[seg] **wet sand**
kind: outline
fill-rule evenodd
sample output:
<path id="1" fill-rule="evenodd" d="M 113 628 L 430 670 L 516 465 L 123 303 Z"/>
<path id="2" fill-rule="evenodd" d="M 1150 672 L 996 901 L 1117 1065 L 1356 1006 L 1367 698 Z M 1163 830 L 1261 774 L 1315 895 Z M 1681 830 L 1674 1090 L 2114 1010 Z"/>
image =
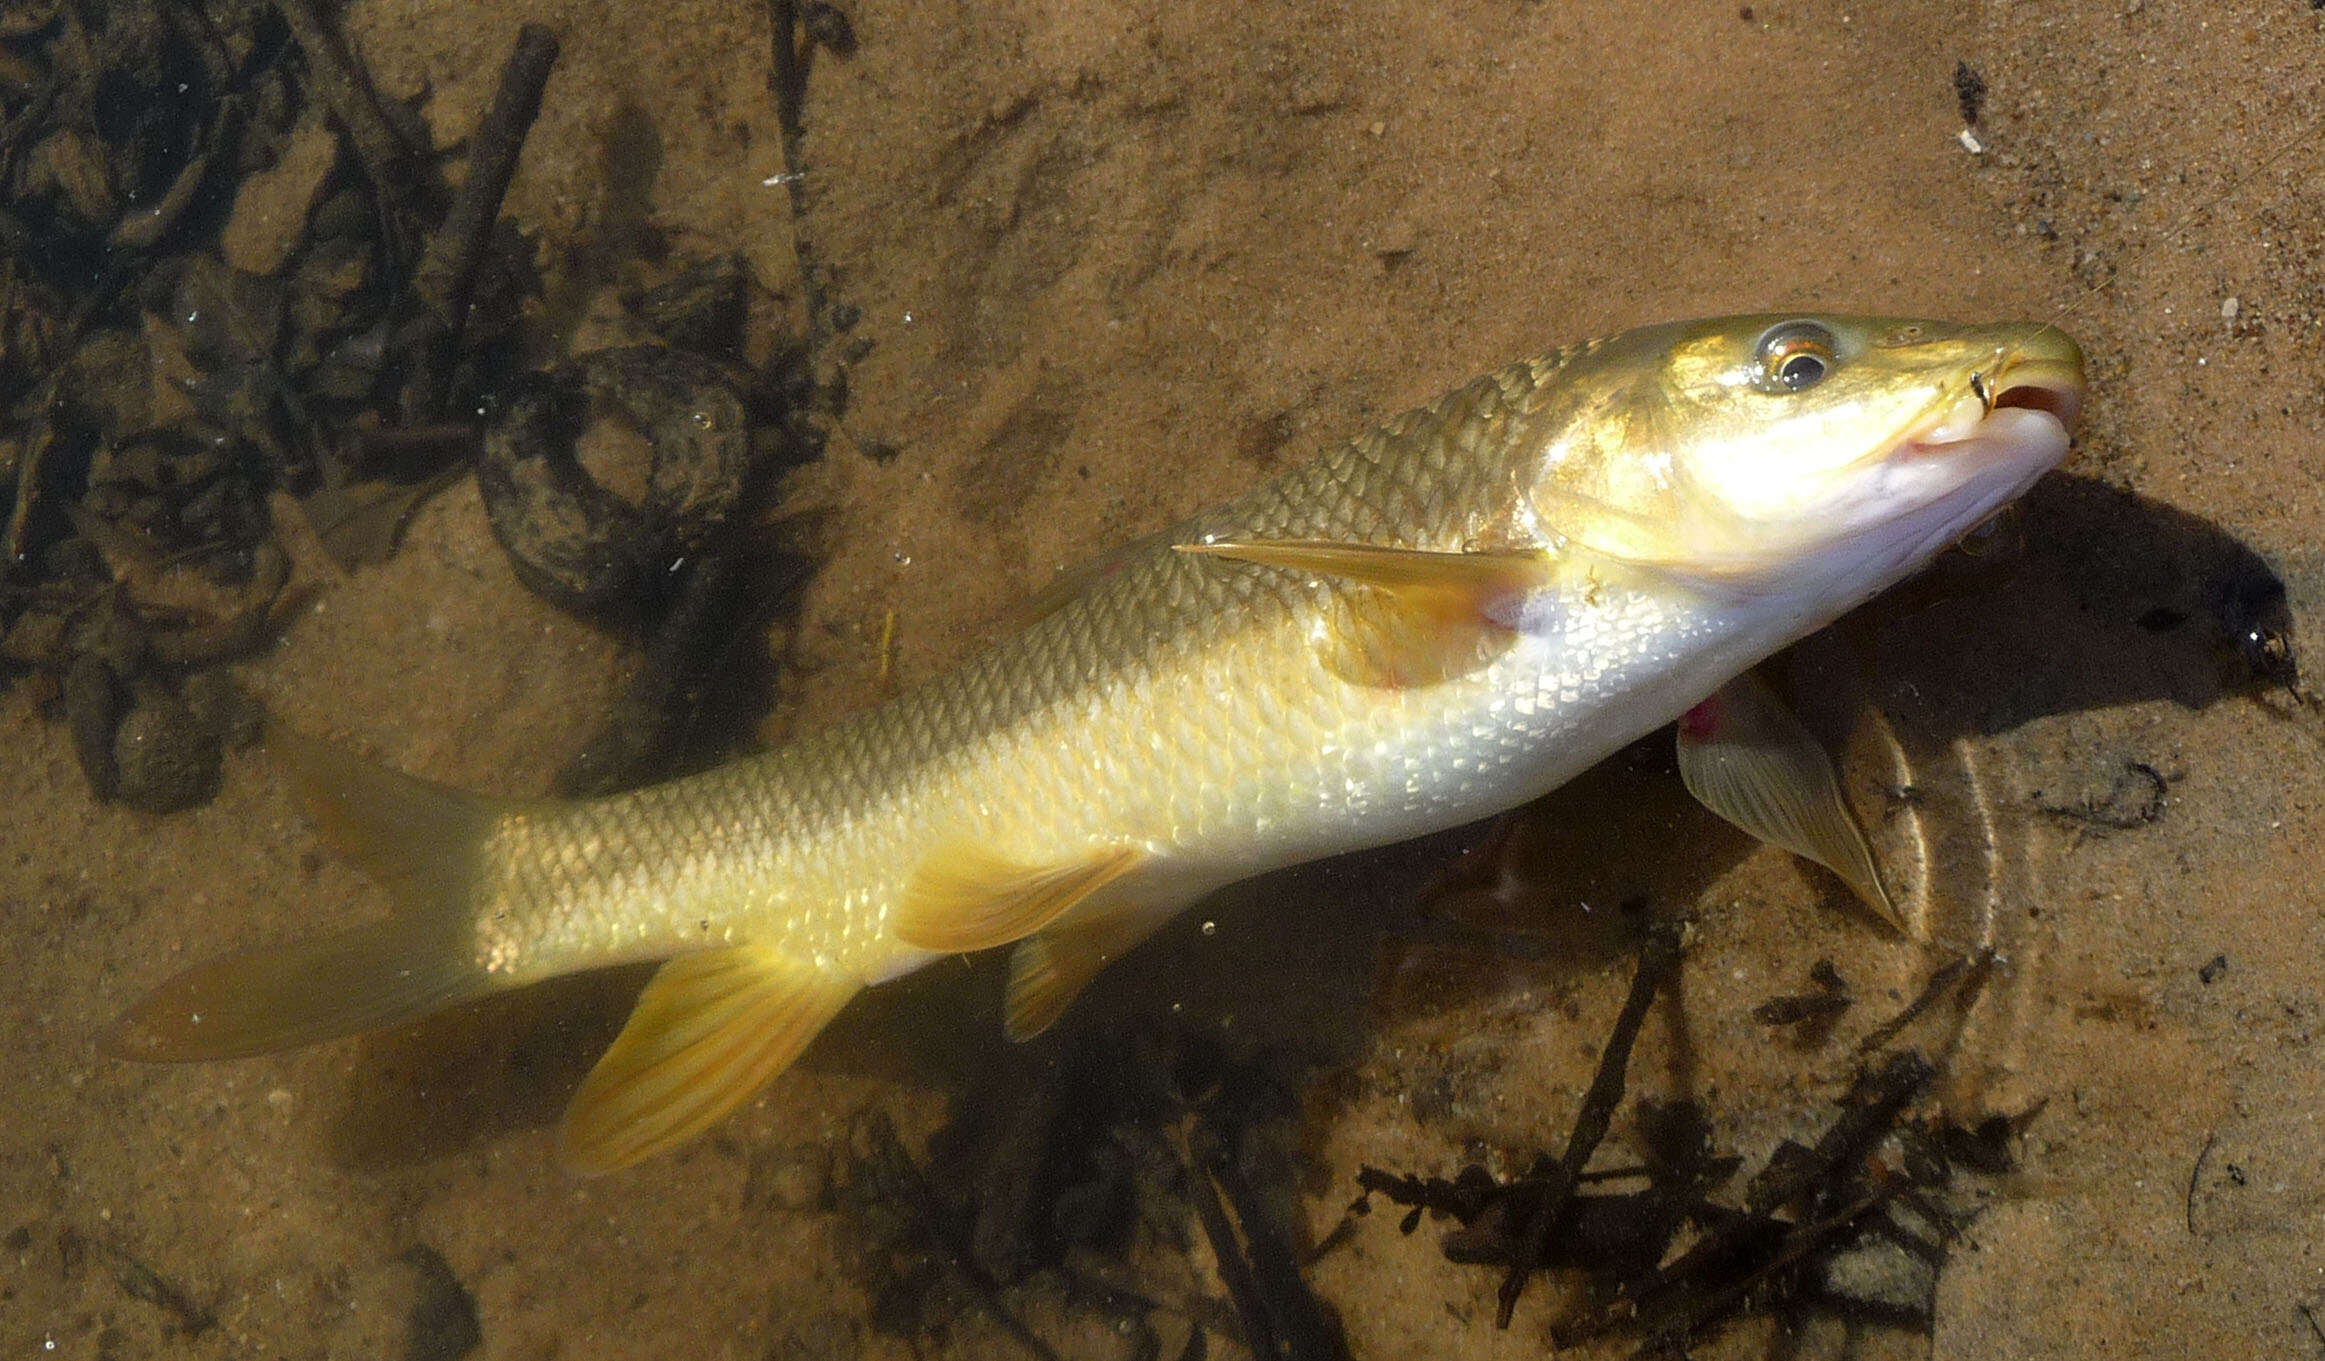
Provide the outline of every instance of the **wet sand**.
<path id="1" fill-rule="evenodd" d="M 1107 976 L 1105 1007 L 1188 1010 L 1326 1058 L 1307 1153 L 1317 1234 L 1336 1223 L 1361 1163 L 1448 1174 L 1478 1148 L 1533 1150 L 1561 1139 L 1628 976 L 1600 914 L 1634 894 L 1698 917 L 1681 1002 L 1656 1010 L 1632 1070 L 1634 1089 L 1704 1100 L 1722 1145 L 1753 1161 L 1826 1118 L 1856 1037 L 1948 957 L 1992 944 L 2003 964 L 1959 1030 L 1942 1099 L 1956 1115 L 2035 1113 L 1941 1278 L 1934 1340 L 1874 1334 L 1858 1354 L 1962 1357 L 2296 1355 L 2320 1345 L 2325 1089 L 2325 722 L 2314 696 L 2228 691 L 2204 616 L 2219 580 L 2263 563 L 2287 584 L 2298 646 L 2325 638 L 2325 134 L 2325 18 L 2290 0 L 1881 6 L 1644 4 L 857 4 L 855 56 L 815 63 L 801 166 L 783 164 L 758 6 L 356 0 L 346 23 L 378 79 L 450 144 L 473 124 L 520 21 L 557 25 L 566 48 L 507 206 L 556 262 L 618 255 L 642 216 L 681 255 L 741 250 L 768 289 L 799 300 L 786 170 L 806 175 L 805 237 L 872 344 L 829 452 L 785 490 L 827 554 L 795 623 L 767 640 L 786 668 L 764 739 L 817 726 L 962 659 L 1062 564 L 1154 528 L 1507 359 L 1646 320 L 1789 307 L 1978 318 L 2063 316 L 2092 358 L 2093 397 L 2069 477 L 2030 498 L 2018 551 L 1878 605 L 1807 652 L 1862 793 L 1931 939 L 1907 943 L 1846 907 L 1832 884 L 1723 830 L 1658 774 L 1618 762 L 1552 797 L 1521 838 L 1522 903 L 1491 918 L 1546 944 L 1532 964 L 1376 944 L 1379 916 L 1336 911 L 1352 875 L 1320 870 L 1263 904 L 1241 894 Z M 850 1225 L 814 1189 L 855 1112 L 882 1107 L 916 1146 L 998 1049 L 993 974 L 953 968 L 858 1009 L 714 1138 L 613 1178 L 576 1182 L 553 1167 L 549 1131 L 571 1085 L 618 1023 L 635 976 L 557 986 L 388 1035 L 236 1064 L 153 1070 L 99 1059 L 95 1036 L 142 989 L 197 958 L 382 910 L 381 894 L 326 857 L 263 758 L 240 753 L 211 806 L 165 819 L 90 804 L 64 735 L 16 688 L 0 699 L 10 1117 L 0 1124 L 0 1345 L 24 1354 L 369 1356 L 397 1346 L 413 1243 L 429 1244 L 475 1298 L 487 1357 L 913 1355 L 868 1324 Z M 590 732 L 635 656 L 519 587 L 465 483 L 430 504 L 395 561 L 334 582 L 241 679 L 288 721 L 430 778 L 495 792 L 539 793 Z M 1540 1355 L 1558 1292 L 1533 1291 L 1508 1334 L 1491 1329 L 1494 1280 L 1376 1214 L 1310 1273 L 1362 1358 Z M 1781 1043 L 1748 1013 L 1828 957 L 1862 1000 L 1826 1044 Z M 216 1315 L 198 1335 L 123 1283 L 141 1262 Z M 1980 155 L 1957 141 L 1956 62 L 1988 81 Z M 1005 1356 L 1003 1336 L 972 1316 L 920 1354 Z M 1700 1355 L 1783 1353 L 1770 1328 L 1747 1325 Z M 2120 777 L 2153 770 L 2162 794 L 2116 817 Z M 1903 816 L 1881 808 L 1883 782 L 1932 791 Z M 1110 1356 L 1083 1322 L 1060 1349 Z"/>

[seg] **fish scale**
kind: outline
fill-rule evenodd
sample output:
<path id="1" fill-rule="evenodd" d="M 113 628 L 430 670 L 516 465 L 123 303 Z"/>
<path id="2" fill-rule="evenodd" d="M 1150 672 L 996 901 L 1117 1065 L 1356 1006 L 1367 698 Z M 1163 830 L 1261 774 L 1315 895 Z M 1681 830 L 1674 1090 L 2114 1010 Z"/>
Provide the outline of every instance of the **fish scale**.
<path id="1" fill-rule="evenodd" d="M 633 960 L 666 960 L 568 1113 L 560 1153 L 576 1169 L 606 1171 L 691 1137 L 785 1066 L 854 992 L 948 952 L 1016 942 L 1006 1014 L 1012 1035 L 1036 1033 L 1100 970 L 1178 910 L 1225 883 L 1289 864 L 1407 838 L 1512 808 L 1692 707 L 1762 658 L 1900 577 L 2057 460 L 2080 388 L 2080 357 L 2055 329 L 1765 316 L 1646 328 L 1504 367 L 1093 567 L 1087 584 L 1017 635 L 904 695 L 780 749 L 656 787 L 582 803 L 483 800 L 371 768 L 287 734 L 279 744 L 324 833 L 397 892 L 400 916 L 320 941 L 203 966 L 167 983 L 127 1016 L 114 1050 L 145 1058 L 211 1058 L 315 1040 L 560 974 Z M 1760 795 L 1749 760 L 1707 787 L 1746 805 Z"/>
<path id="2" fill-rule="evenodd" d="M 1359 729 L 1370 747 L 1409 751 L 1408 764 L 1462 763 L 1474 742 L 1502 737 L 1492 720 L 1449 734 L 1441 702 L 1405 703 L 1325 673 L 1310 639 L 1335 613 L 1337 589 L 1286 572 L 1205 562 L 1155 544 L 1098 587 L 957 671 L 797 744 L 668 784 L 539 817 L 496 854 L 512 870 L 495 915 L 519 980 L 568 972 L 580 959 L 649 958 L 748 936 L 871 980 L 923 955 L 879 930 L 921 851 L 951 835 L 973 836 L 1026 864 L 1052 863 L 1107 838 L 1139 841 L 1163 860 L 1228 861 L 1240 844 L 1214 850 L 1207 841 L 1308 843 L 1347 826 L 1331 802 L 1269 796 L 1290 766 L 1311 790 L 1362 784 L 1346 743 L 1330 739 Z M 1527 457 L 1506 428 L 1553 359 L 1512 366 L 1190 524 L 1192 536 L 1341 539 L 1413 548 L 1448 548 L 1503 509 Z M 530 860 L 567 868 L 549 876 L 522 870 Z M 861 905 L 849 913 L 810 909 L 853 898 Z"/>

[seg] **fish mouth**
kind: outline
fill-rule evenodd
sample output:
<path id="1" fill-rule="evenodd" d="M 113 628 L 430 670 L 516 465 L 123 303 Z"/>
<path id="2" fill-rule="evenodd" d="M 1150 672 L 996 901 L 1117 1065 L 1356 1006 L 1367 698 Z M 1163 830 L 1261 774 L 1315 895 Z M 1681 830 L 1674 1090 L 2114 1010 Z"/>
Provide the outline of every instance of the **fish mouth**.
<path id="1" fill-rule="evenodd" d="M 2082 355 L 2071 339 L 2047 326 L 1996 346 L 1991 361 L 1963 375 L 1956 395 L 1889 445 L 1842 520 L 1850 525 L 1828 545 L 1855 560 L 1861 580 L 1881 586 L 1893 582 L 1975 528 L 2060 463 L 2066 455 L 2085 395 Z"/>
<path id="2" fill-rule="evenodd" d="M 1974 440 L 2018 443 L 2057 444 L 2052 461 L 2062 456 L 2082 410 L 2085 392 L 2082 353 L 2070 338 L 2047 326 L 2029 337 L 1998 349 L 1991 366 L 1969 372 L 1961 391 L 1902 441 L 1910 450 L 1937 452 Z"/>
<path id="3" fill-rule="evenodd" d="M 2056 420 L 2064 433 L 2071 434 L 2076 427 L 2083 406 L 2085 391 L 2080 366 L 2053 362 L 2022 362 L 2017 368 L 2005 370 L 2002 387 L 1993 394 L 1993 410 L 2023 409 L 2043 412 Z"/>

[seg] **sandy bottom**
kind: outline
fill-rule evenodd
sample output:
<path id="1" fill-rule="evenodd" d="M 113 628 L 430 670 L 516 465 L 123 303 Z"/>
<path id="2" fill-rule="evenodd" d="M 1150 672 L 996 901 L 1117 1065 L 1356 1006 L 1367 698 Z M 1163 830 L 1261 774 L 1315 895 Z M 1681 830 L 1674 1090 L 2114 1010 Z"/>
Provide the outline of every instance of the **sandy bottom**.
<path id="1" fill-rule="evenodd" d="M 1634 894 L 1700 918 L 1680 998 L 1649 1018 L 1634 1089 L 1705 1101 L 1722 1145 L 1753 1160 L 1826 1120 L 1857 1035 L 1945 958 L 1990 943 L 2004 964 L 1956 1032 L 1943 1099 L 1958 1114 L 2037 1112 L 1941 1278 L 1934 1338 L 1871 1336 L 1859 1353 L 1958 1357 L 2310 1355 L 2320 1345 L 2325 1211 L 2325 720 L 2311 699 L 2227 691 L 2207 613 L 2221 583 L 2264 563 L 2288 585 L 2297 643 L 2325 636 L 2325 127 L 2325 18 L 2292 0 L 1877 4 L 1083 2 L 860 0 L 852 59 L 819 58 L 809 84 L 805 236 L 872 343 L 830 451 L 789 489 L 827 554 L 797 624 L 768 641 L 787 663 L 767 739 L 823 723 L 961 659 L 1058 566 L 1173 519 L 1506 359 L 1651 319 L 1792 306 L 1970 318 L 2062 316 L 2092 356 L 2093 401 L 2077 454 L 2020 519 L 2024 547 L 1882 602 L 1806 653 L 1823 703 L 1931 940 L 1907 944 L 1845 907 L 1833 885 L 1719 827 L 1656 771 L 1617 761 L 1529 815 L 1512 861 L 1527 891 L 1490 922 L 1543 943 L 1533 963 L 1380 942 L 1380 912 L 1336 910 L 1371 867 L 1326 869 L 1224 905 L 1101 982 L 1107 1007 L 1188 1012 L 1327 1059 L 1304 1150 L 1315 1231 L 1336 1223 L 1361 1162 L 1427 1172 L 1560 1141 L 1628 975 L 1599 920 Z M 567 1091 L 619 1020 L 634 978 L 561 985 L 386 1036 L 237 1064 L 154 1070 L 100 1060 L 95 1035 L 137 992 L 194 958 L 378 911 L 378 892 L 328 860 L 260 757 L 236 756 L 212 806 L 163 820 L 90 804 L 62 732 L 17 690 L 0 701 L 0 932 L 9 1111 L 0 1125 L 0 1350 L 76 1357 L 392 1355 L 425 1243 L 475 1299 L 487 1357 L 906 1357 L 914 1346 L 870 1328 L 849 1216 L 814 1184 L 862 1110 L 886 1109 L 914 1148 L 996 1056 L 992 974 L 956 969 L 865 1005 L 714 1139 L 622 1175 L 581 1183 L 554 1169 L 548 1134 Z M 678 254 L 742 251 L 771 290 L 799 293 L 761 9 L 744 0 L 354 0 L 347 23 L 379 79 L 450 141 L 472 124 L 521 20 L 558 24 L 566 49 L 508 208 L 558 259 L 651 223 Z M 520 589 L 464 485 L 429 507 L 397 560 L 334 584 L 241 679 L 291 721 L 451 784 L 537 793 L 589 733 L 633 659 Z M 1362 1358 L 1541 1355 L 1556 1293 L 1536 1290 L 1507 1334 L 1490 1328 L 1493 1282 L 1376 1214 L 1310 1272 Z M 1829 957 L 1861 1001 L 1826 1043 L 1784 1043 L 1748 1015 Z M 2092 817 L 2135 764 L 2162 781 L 2153 819 Z M 1956 62 L 1989 83 L 1980 155 L 1957 142 Z M 917 1354 L 1007 1356 L 1003 1336 L 971 1316 Z M 216 1316 L 192 1335 L 135 1264 Z M 1747 1326 L 1701 1355 L 1781 1354 L 1787 1344 Z M 1909 782 L 1927 796 L 1883 813 L 1879 788 Z"/>

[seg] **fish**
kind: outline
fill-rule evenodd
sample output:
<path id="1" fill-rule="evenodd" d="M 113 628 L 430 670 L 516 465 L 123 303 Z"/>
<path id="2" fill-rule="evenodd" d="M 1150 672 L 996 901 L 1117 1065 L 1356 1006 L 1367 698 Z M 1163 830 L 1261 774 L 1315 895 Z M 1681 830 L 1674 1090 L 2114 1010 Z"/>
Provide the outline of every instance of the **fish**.
<path id="1" fill-rule="evenodd" d="M 383 920 L 198 966 L 156 987 L 119 1020 L 106 1051 L 154 1062 L 240 1057 L 336 1038 L 576 971 L 658 960 L 625 1026 L 576 1092 L 556 1137 L 559 1160 L 580 1174 L 609 1172 L 692 1139 L 776 1077 L 857 993 L 955 953 L 1012 946 L 1004 1020 L 1012 1038 L 1038 1035 L 1105 968 L 1194 901 L 1246 876 L 1482 820 L 1541 796 L 1628 743 L 1682 718 L 1683 765 L 1714 810 L 1767 839 L 1864 874 L 1829 813 L 1831 773 L 1796 759 L 1804 731 L 1763 718 L 1773 697 L 1738 682 L 1751 667 L 1908 575 L 2023 492 L 2064 457 L 2085 390 L 2081 350 L 2054 325 L 1767 313 L 1646 326 L 1504 366 L 1203 513 L 1100 559 L 1044 598 L 1036 619 L 954 670 L 801 740 L 685 778 L 588 801 L 481 797 L 387 770 L 296 732 L 268 738 L 325 841 L 386 887 L 397 909 Z"/>

